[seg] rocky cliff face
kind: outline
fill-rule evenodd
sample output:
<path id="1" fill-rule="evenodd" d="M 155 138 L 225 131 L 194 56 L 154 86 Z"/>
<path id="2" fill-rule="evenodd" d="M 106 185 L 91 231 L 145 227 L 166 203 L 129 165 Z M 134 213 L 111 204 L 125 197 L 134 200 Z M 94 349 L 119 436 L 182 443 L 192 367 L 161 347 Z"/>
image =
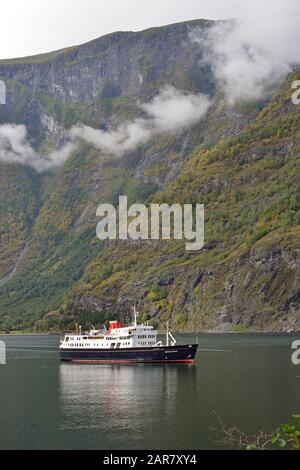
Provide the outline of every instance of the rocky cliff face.
<path id="1" fill-rule="evenodd" d="M 7 84 L 7 106 L 0 108 L 0 123 L 26 124 L 33 147 L 42 154 L 64 143 L 68 129 L 75 124 L 84 124 L 107 130 L 142 115 L 137 103 L 150 101 L 165 84 L 187 92 L 206 94 L 214 101 L 204 121 L 177 135 L 163 132 L 143 146 L 119 159 L 112 158 L 87 144 L 82 144 L 59 171 L 41 176 L 25 166 L 0 163 L 0 190 L 0 330 L 16 327 L 68 328 L 77 320 L 84 324 L 95 323 L 116 314 L 125 318 L 132 303 L 137 302 L 145 317 L 170 319 L 178 329 L 233 330 L 254 329 L 291 330 L 299 328 L 299 200 L 299 107 L 290 105 L 290 81 L 300 76 L 296 72 L 276 94 L 267 101 L 228 107 L 218 100 L 220 92 L 209 67 L 203 60 L 204 48 L 190 41 L 190 32 L 196 27 L 204 30 L 211 27 L 212 22 L 200 20 L 136 33 L 116 33 L 81 46 L 37 57 L 0 62 L 0 76 Z M 116 203 L 120 194 L 126 194 L 131 202 L 206 203 L 206 247 L 201 253 L 187 254 L 181 242 L 129 243 L 116 242 L 100 243 L 95 236 L 96 208 L 100 202 Z"/>
<path id="2" fill-rule="evenodd" d="M 156 28 L 140 33 L 117 33 L 103 37 L 88 44 L 56 53 L 25 59 L 9 61 L 0 61 L 0 76 L 4 78 L 8 87 L 8 102 L 3 119 L 8 117 L 21 119 L 30 125 L 31 121 L 36 118 L 34 126 L 50 129 L 45 120 L 41 119 L 41 113 L 50 114 L 54 112 L 53 103 L 57 104 L 66 103 L 72 118 L 76 121 L 75 111 L 85 113 L 84 120 L 102 117 L 108 118 L 107 100 L 119 98 L 135 103 L 135 99 L 146 100 L 166 83 L 184 89 L 196 89 L 203 92 L 212 91 L 214 85 L 211 74 L 205 65 L 201 63 L 202 52 L 200 47 L 190 41 L 189 34 L 196 26 L 205 29 L 211 27 L 212 21 L 198 21 L 161 28 Z M 28 109 L 29 99 L 34 102 Z M 30 126 L 36 135 L 37 129 Z M 49 120 L 59 117 L 51 115 Z M 71 124 L 66 120 L 63 124 Z M 112 116 L 114 121 L 118 116 Z"/>

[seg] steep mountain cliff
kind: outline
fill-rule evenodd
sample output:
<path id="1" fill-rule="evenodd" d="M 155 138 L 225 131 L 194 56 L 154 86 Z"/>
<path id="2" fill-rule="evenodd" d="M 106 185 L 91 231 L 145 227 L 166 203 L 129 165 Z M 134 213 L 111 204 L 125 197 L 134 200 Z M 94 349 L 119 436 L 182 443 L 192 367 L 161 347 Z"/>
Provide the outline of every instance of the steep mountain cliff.
<path id="1" fill-rule="evenodd" d="M 161 132 L 121 158 L 116 158 L 83 142 L 59 170 L 40 174 L 26 165 L 0 163 L 0 329 L 25 328 L 68 328 L 77 320 L 86 326 L 116 315 L 124 318 L 135 301 L 144 315 L 154 320 L 169 318 L 178 329 L 230 330 L 257 329 L 289 330 L 300 328 L 300 215 L 299 166 L 300 108 L 291 103 L 291 82 L 300 77 L 296 70 L 270 99 L 228 106 L 220 98 L 221 91 L 210 67 L 204 59 L 205 47 L 191 41 L 190 34 L 196 28 L 205 32 L 214 22 L 200 20 L 134 33 L 115 33 L 84 45 L 36 57 L 0 62 L 0 77 L 7 85 L 7 106 L 0 106 L 0 123 L 26 124 L 31 146 L 42 156 L 65 143 L 69 129 L 74 125 L 83 124 L 106 131 L 143 116 L 139 103 L 149 102 L 166 84 L 187 93 L 204 93 L 212 103 L 205 118 L 181 133 Z M 100 242 L 96 237 L 96 208 L 102 202 L 117 204 L 119 195 L 127 195 L 130 202 L 204 203 L 206 207 L 206 246 L 200 253 L 187 253 L 182 242 Z"/>

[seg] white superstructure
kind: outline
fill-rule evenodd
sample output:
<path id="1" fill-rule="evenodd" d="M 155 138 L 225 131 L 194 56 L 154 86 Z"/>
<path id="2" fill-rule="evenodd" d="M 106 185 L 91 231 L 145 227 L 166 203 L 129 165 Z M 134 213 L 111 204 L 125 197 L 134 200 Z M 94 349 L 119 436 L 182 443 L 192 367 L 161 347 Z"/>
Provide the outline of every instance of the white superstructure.
<path id="1" fill-rule="evenodd" d="M 138 325 L 137 320 L 137 313 L 134 308 L 134 321 L 133 325 L 126 327 L 120 322 L 115 321 L 111 322 L 109 330 L 92 330 L 87 334 L 67 334 L 61 342 L 60 349 L 83 349 L 85 350 L 90 349 L 96 350 L 94 349 L 121 349 L 157 347 L 162 346 L 162 343 L 157 341 L 158 332 L 152 326 L 144 325 L 145 324 Z M 169 345 L 169 337 L 173 346 L 177 343 L 169 331 L 167 333 L 167 345 Z"/>

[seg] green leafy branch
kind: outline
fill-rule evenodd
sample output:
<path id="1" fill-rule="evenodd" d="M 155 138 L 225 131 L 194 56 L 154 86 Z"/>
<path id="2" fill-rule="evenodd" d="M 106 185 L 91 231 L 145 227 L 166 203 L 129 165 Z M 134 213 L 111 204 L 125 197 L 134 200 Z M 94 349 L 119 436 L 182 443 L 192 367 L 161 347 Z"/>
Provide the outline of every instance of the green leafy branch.
<path id="1" fill-rule="evenodd" d="M 240 450 L 260 450 L 258 451 L 282 449 L 291 450 L 300 450 L 300 414 L 293 415 L 293 421 L 289 424 L 282 424 L 277 428 L 275 432 L 268 434 L 262 431 L 254 435 L 248 435 L 240 430 L 235 426 L 230 427 L 224 424 L 218 414 L 217 415 L 219 423 L 219 429 L 214 429 L 220 436 L 216 443 L 220 446 Z"/>

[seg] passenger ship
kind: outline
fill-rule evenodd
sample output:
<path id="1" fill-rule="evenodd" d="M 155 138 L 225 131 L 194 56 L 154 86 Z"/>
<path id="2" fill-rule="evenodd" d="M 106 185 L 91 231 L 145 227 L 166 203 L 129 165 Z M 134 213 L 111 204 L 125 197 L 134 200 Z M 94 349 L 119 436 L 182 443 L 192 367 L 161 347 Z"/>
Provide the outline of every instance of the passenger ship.
<path id="1" fill-rule="evenodd" d="M 64 362 L 83 363 L 153 363 L 193 363 L 195 359 L 198 347 L 198 344 L 178 345 L 172 333 L 167 329 L 165 346 L 161 341 L 157 340 L 158 332 L 151 326 L 142 324 L 138 324 L 137 319 L 138 314 L 134 308 L 134 323 L 130 326 L 126 327 L 123 323 L 115 321 L 110 322 L 110 326 L 109 330 L 92 330 L 87 334 L 66 334 L 61 341 L 60 348 L 60 360 Z"/>

